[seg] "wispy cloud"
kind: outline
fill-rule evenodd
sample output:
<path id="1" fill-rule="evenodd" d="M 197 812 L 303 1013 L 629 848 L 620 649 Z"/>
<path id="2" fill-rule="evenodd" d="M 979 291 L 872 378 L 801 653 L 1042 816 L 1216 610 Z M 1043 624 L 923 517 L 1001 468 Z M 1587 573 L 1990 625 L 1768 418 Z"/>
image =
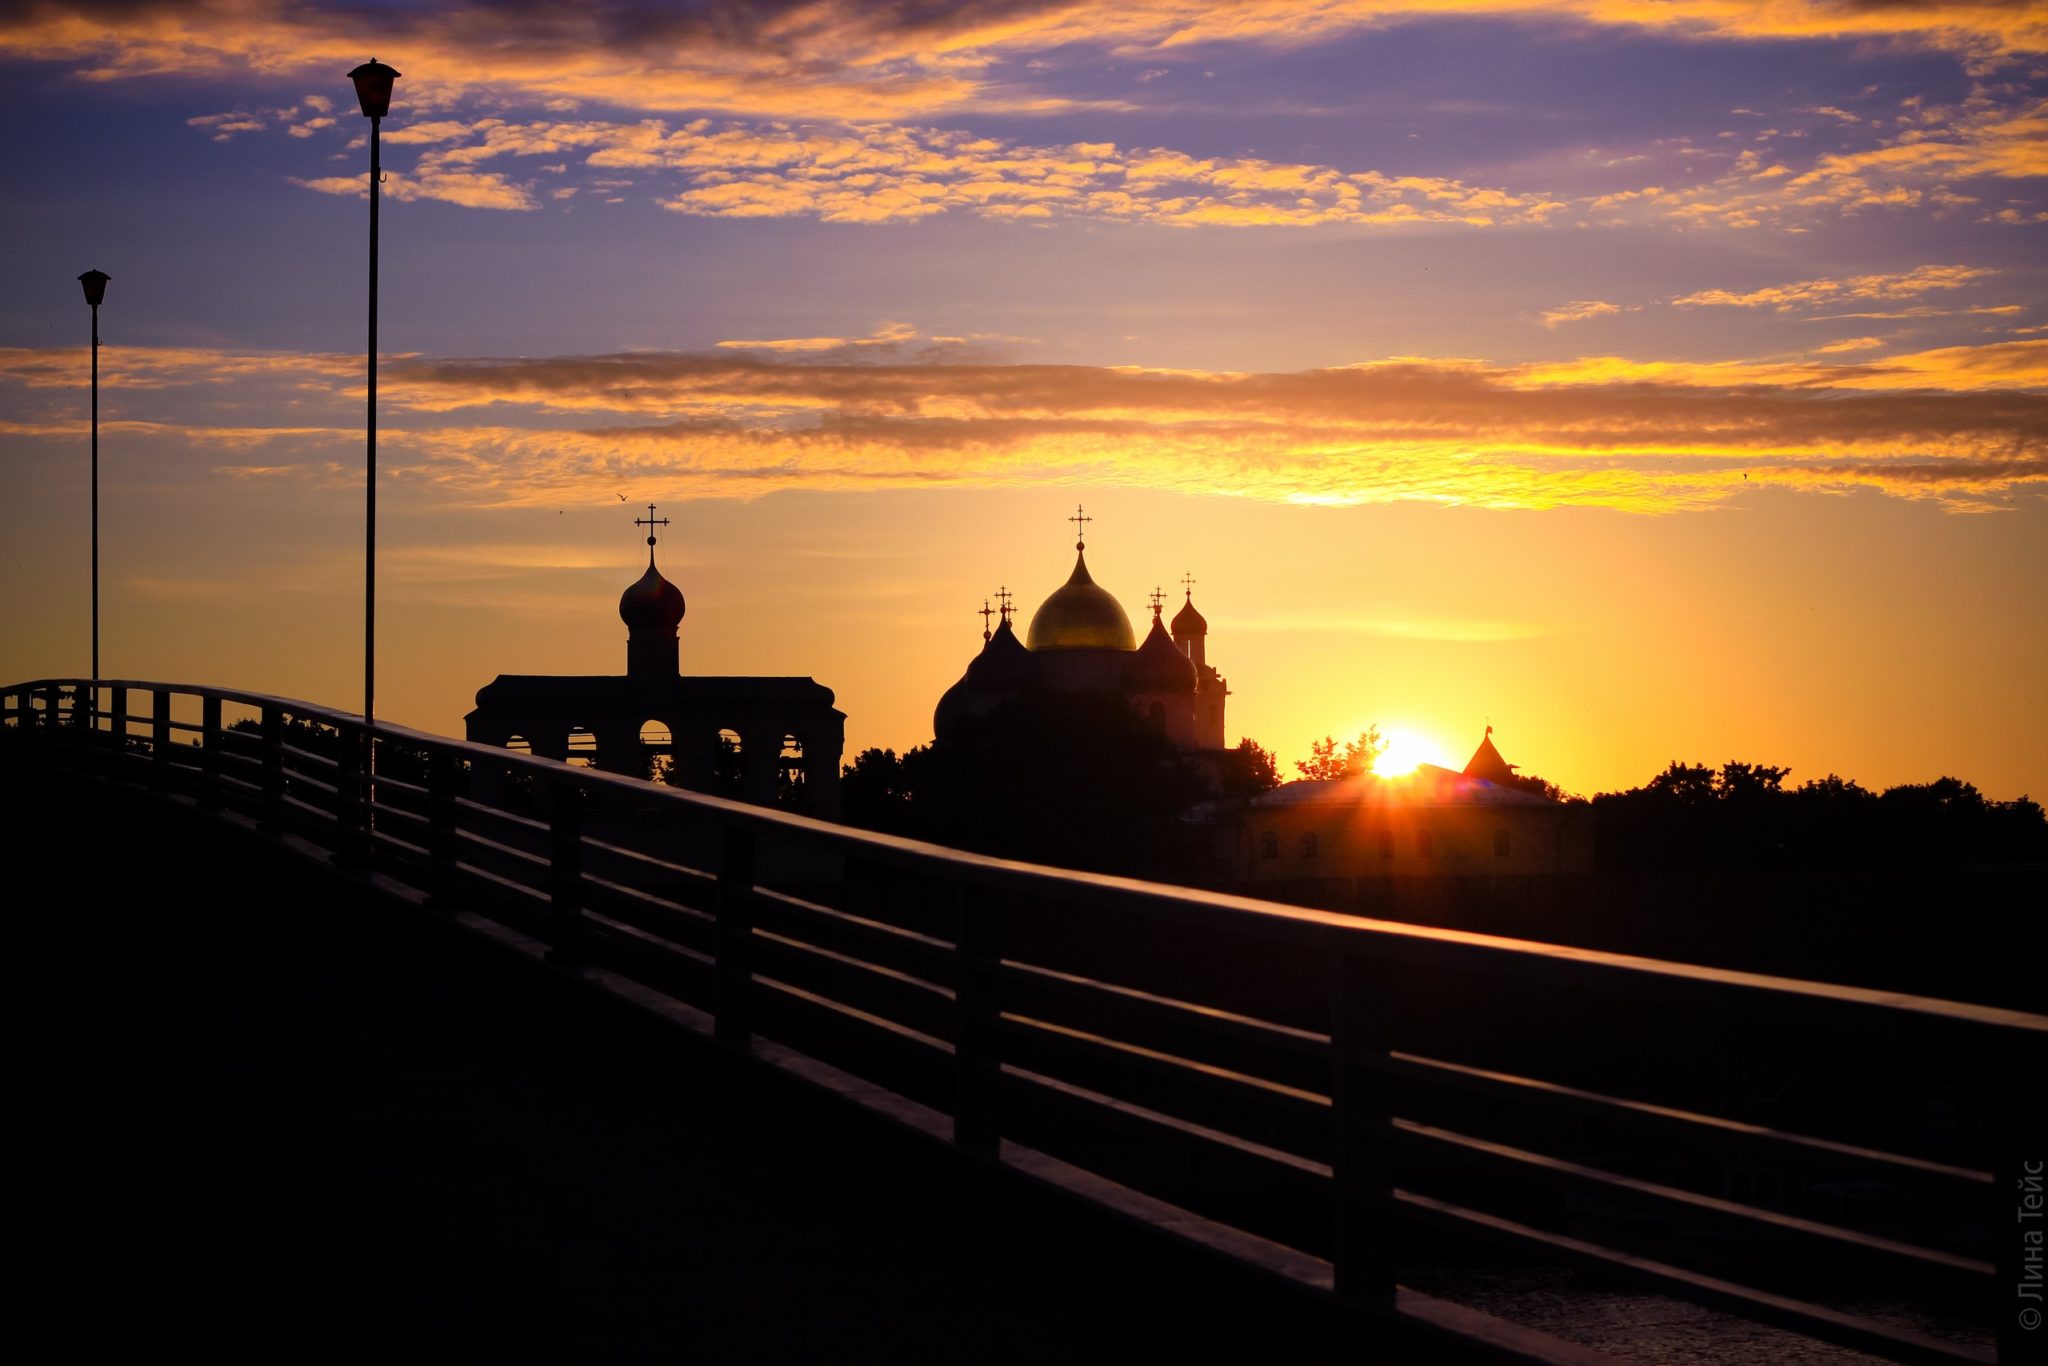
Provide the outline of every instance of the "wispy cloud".
<path id="1" fill-rule="evenodd" d="M 1995 270 L 1957 265 L 1943 266 L 1928 265 L 1904 272 L 1806 280 L 1742 292 L 1720 289 L 1698 291 L 1671 300 L 1675 307 L 1725 306 L 1743 308 L 1770 308 L 1780 312 L 1835 305 L 1858 300 L 1899 300 L 1916 298 L 1933 292 L 1958 289 L 1996 275 Z"/>
<path id="2" fill-rule="evenodd" d="M 1597 317 L 1617 314 L 1622 311 L 1620 306 L 1610 302 L 1595 300 L 1579 300 L 1547 310 L 1542 315 L 1542 321 L 1546 327 L 1554 328 L 1563 323 L 1581 321 Z"/>

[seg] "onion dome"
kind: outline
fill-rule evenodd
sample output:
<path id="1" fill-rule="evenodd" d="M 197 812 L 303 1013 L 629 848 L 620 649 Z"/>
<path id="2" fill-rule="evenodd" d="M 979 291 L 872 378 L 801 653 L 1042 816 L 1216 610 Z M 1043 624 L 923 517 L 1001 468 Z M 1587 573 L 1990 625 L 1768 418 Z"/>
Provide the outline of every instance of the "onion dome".
<path id="1" fill-rule="evenodd" d="M 1030 682 L 1030 656 L 1006 617 L 968 666 L 961 679 L 943 694 L 934 711 L 934 736 L 951 737 L 968 718 L 984 715 Z"/>
<path id="2" fill-rule="evenodd" d="M 1126 686 L 1130 691 L 1138 693 L 1191 693 L 1197 690 L 1197 676 L 1194 664 L 1169 638 L 1159 613 L 1155 611 L 1148 637 L 1137 650 L 1127 669 Z"/>
<path id="3" fill-rule="evenodd" d="M 632 634 L 674 635 L 687 610 L 682 592 L 663 577 L 656 568 L 650 551 L 649 565 L 644 575 L 622 593 L 618 612 Z"/>
<path id="4" fill-rule="evenodd" d="M 1068 582 L 1048 597 L 1036 611 L 1029 626 L 1027 644 L 1031 651 L 1089 648 L 1108 648 L 1129 651 L 1135 648 L 1135 635 L 1125 612 L 1112 595 L 1092 581 L 1085 563 L 1085 555 L 1077 548 L 1076 564 Z"/>
<path id="5" fill-rule="evenodd" d="M 977 685 L 989 687 L 1006 687 L 1018 684 L 1028 671 L 1029 650 L 1017 638 L 1007 617 L 998 627 L 975 660 L 968 667 L 966 678 Z"/>
<path id="6" fill-rule="evenodd" d="M 1184 605 L 1176 614 L 1171 623 L 1171 635 L 1177 640 L 1199 635 L 1205 635 L 1207 627 L 1206 620 L 1192 604 L 1190 589 Z"/>

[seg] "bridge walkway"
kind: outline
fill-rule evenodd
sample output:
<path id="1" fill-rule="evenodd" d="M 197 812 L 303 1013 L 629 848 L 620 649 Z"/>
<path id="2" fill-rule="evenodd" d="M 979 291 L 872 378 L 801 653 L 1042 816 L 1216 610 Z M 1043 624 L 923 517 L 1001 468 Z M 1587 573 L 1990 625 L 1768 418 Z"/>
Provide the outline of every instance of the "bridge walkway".
<path id="1" fill-rule="evenodd" d="M 299 1361 L 510 1360 L 780 1362 L 1335 1361 L 1339 1330 L 1318 1301 L 911 1144 L 876 1119 L 645 1022 L 547 972 L 320 878 L 276 851 L 130 798 L 60 786 L 0 792 L 16 1033 L 17 1247 L 35 1249 L 16 1285 L 31 1317 L 16 1336 L 68 1341 L 93 1354 L 203 1347 L 209 1357 Z"/>

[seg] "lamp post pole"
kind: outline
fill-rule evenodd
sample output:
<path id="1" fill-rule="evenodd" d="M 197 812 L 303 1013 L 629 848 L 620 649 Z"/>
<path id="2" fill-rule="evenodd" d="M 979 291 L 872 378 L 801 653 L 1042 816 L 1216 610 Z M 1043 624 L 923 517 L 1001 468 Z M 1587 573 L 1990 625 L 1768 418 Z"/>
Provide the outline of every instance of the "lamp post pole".
<path id="1" fill-rule="evenodd" d="M 373 59 L 348 73 L 355 85 L 363 115 L 371 120 L 370 144 L 367 357 L 365 619 L 363 776 L 365 801 L 366 857 L 375 838 L 367 834 L 373 824 L 374 802 L 375 583 L 379 215 L 381 196 L 381 118 L 388 113 L 393 84 L 401 73 Z"/>
<path id="2" fill-rule="evenodd" d="M 99 354 L 98 309 L 103 300 L 109 276 L 97 270 L 89 270 L 78 277 L 91 312 L 91 560 L 91 661 L 92 697 L 90 711 L 97 712 L 100 671 L 99 588 L 99 458 Z"/>

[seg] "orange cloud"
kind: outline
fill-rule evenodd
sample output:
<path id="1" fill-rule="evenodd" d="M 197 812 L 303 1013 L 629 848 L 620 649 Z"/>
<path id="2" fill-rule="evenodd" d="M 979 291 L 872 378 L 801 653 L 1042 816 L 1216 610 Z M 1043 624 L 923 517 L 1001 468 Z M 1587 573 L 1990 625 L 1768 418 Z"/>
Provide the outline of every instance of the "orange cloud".
<path id="1" fill-rule="evenodd" d="M 1679 363 L 1604 357 L 1510 367 L 1475 361 L 1403 359 L 1292 373 L 1225 373 L 997 363 L 847 363 L 828 350 L 696 355 L 653 353 L 531 359 L 392 358 L 385 368 L 388 405 L 380 442 L 390 480 L 468 503 L 524 505 L 609 496 L 618 485 L 652 481 L 694 496 L 750 496 L 785 488 L 853 489 L 943 485 L 1044 485 L 1080 480 L 1284 501 L 1339 503 L 1417 500 L 1495 507 L 1605 506 L 1652 513 L 1710 506 L 1765 484 L 1824 491 L 1863 489 L 1977 510 L 2048 489 L 2048 340 L 2015 340 L 1862 361 Z M 183 453 L 179 466 L 241 477 L 356 482 L 358 429 L 347 384 L 328 382 L 328 420 L 252 426 L 239 399 L 188 426 L 118 416 L 105 430 L 132 452 Z M 271 375 L 353 376 L 343 358 L 225 355 L 189 350 L 121 361 L 129 371 L 202 393 Z M 0 352 L 0 384 L 31 388 L 59 382 L 55 353 Z M 83 415 L 10 427 L 17 436 L 75 438 Z"/>

